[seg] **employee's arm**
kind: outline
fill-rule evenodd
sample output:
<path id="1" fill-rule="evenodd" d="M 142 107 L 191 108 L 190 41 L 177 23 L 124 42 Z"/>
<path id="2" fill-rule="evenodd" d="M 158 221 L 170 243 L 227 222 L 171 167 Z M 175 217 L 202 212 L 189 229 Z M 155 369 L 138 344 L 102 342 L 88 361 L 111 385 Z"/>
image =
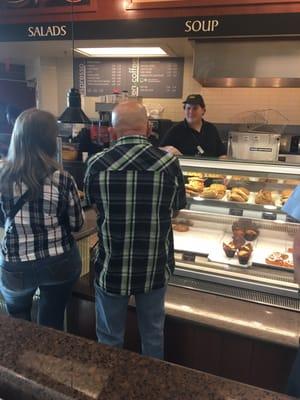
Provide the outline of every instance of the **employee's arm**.
<path id="1" fill-rule="evenodd" d="M 176 156 L 179 156 L 183 154 L 175 147 L 173 146 L 162 146 L 164 147 L 160 147 L 160 149 L 168 153 L 172 154 Z"/>
<path id="2" fill-rule="evenodd" d="M 228 159 L 228 156 L 226 155 L 223 155 L 219 156 L 219 159 Z"/>

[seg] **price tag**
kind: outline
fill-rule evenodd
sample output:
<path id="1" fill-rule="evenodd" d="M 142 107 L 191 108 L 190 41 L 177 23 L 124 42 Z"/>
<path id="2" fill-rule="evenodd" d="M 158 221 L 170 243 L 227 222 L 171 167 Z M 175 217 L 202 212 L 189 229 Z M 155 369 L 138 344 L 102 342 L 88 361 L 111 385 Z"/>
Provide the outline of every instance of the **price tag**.
<path id="1" fill-rule="evenodd" d="M 195 253 L 185 252 L 184 252 L 182 256 L 182 260 L 185 261 L 191 262 L 195 262 L 196 256 L 196 254 Z"/>
<path id="2" fill-rule="evenodd" d="M 229 209 L 229 215 L 238 216 L 243 216 L 243 209 L 235 208 L 233 209 Z"/>
<path id="3" fill-rule="evenodd" d="M 276 213 L 269 212 L 265 212 L 262 214 L 262 218 L 268 220 L 276 220 L 277 218 L 277 217 Z"/>

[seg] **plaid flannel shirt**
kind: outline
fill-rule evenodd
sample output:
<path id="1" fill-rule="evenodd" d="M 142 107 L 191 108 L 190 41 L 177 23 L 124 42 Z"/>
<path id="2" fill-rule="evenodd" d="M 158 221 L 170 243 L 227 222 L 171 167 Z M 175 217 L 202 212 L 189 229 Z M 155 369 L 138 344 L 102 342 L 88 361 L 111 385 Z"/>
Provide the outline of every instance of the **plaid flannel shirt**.
<path id="1" fill-rule="evenodd" d="M 78 231 L 82 227 L 84 220 L 84 216 L 79 197 L 76 184 L 73 178 L 68 172 L 62 171 L 55 171 L 52 176 L 45 179 L 43 186 L 43 191 L 37 199 L 27 201 L 15 216 L 11 229 L 7 230 L 1 244 L 2 252 L 5 260 L 10 262 L 29 261 L 41 259 L 46 257 L 59 255 L 71 249 L 73 242 L 72 231 Z M 27 191 L 27 187 L 23 183 L 20 191 L 14 182 L 9 189 L 9 193 L 0 193 L 1 218 L 3 225 L 7 216 L 20 196 Z"/>
<path id="2" fill-rule="evenodd" d="M 186 201 L 183 176 L 177 158 L 152 146 L 146 138 L 141 136 L 128 136 L 120 139 L 109 149 L 96 155 L 89 160 L 85 180 L 85 192 L 88 203 L 96 206 L 98 213 L 98 221 L 99 245 L 96 260 L 96 268 L 99 273 L 98 285 L 105 291 L 123 295 L 146 293 L 154 289 L 163 287 L 174 269 L 175 264 L 174 259 L 173 236 L 171 221 L 172 212 L 185 207 Z"/>

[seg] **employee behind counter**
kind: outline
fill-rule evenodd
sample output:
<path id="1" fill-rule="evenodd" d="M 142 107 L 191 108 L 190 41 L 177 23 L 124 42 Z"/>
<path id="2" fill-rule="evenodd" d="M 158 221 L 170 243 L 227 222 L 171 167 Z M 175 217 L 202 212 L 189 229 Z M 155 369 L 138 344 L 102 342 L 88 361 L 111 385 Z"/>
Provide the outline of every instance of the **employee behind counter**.
<path id="1" fill-rule="evenodd" d="M 198 94 L 191 94 L 183 103 L 184 105 L 185 119 L 170 129 L 162 140 L 160 146 L 177 155 L 199 156 L 217 158 L 226 158 L 227 151 L 225 146 L 220 137 L 216 127 L 211 123 L 204 120 L 203 117 L 206 111 L 206 108 L 204 100 L 202 96 Z"/>

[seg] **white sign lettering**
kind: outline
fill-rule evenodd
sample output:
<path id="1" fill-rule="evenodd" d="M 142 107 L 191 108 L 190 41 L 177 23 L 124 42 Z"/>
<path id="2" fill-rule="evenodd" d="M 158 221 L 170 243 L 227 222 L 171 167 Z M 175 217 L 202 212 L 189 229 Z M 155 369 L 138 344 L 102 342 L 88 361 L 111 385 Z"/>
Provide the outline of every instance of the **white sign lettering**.
<path id="1" fill-rule="evenodd" d="M 214 32 L 219 25 L 219 21 L 215 19 L 211 20 L 212 19 L 208 20 L 187 20 L 185 23 L 185 32 L 189 33 L 190 32 Z"/>
<path id="2" fill-rule="evenodd" d="M 63 37 L 67 35 L 67 26 L 65 25 L 53 25 L 49 26 L 32 26 L 28 27 L 28 37 Z"/>

